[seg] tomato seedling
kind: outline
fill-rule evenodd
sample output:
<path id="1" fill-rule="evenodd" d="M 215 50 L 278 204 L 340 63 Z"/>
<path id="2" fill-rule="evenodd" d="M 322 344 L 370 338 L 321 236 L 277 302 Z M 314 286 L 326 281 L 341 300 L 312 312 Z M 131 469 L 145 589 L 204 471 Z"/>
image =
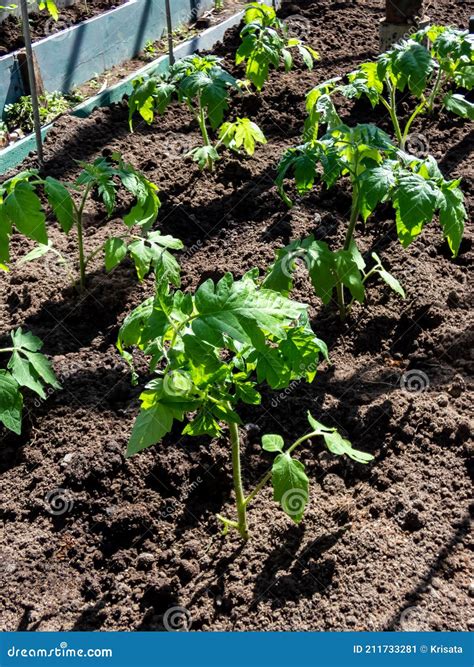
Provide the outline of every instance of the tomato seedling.
<path id="1" fill-rule="evenodd" d="M 219 159 L 219 149 L 223 145 L 238 152 L 243 148 L 247 154 L 253 155 L 256 141 L 265 145 L 266 139 L 259 127 L 247 118 L 239 118 L 234 122 L 223 123 L 225 112 L 228 108 L 231 90 L 240 90 L 239 82 L 220 66 L 221 59 L 214 56 L 190 56 L 179 61 L 167 69 L 163 74 L 134 80 L 134 89 L 129 100 L 129 124 L 132 131 L 132 118 L 137 111 L 148 124 L 153 121 L 155 114 L 163 114 L 175 97 L 186 104 L 199 126 L 204 145 L 191 150 L 189 154 L 201 169 L 213 170 L 215 162 Z M 216 142 L 211 141 L 210 130 L 219 132 Z"/>
<path id="2" fill-rule="evenodd" d="M 277 259 L 265 279 L 265 286 L 287 294 L 292 288 L 292 276 L 297 258 L 303 257 L 316 292 L 325 304 L 330 302 L 336 289 L 340 317 L 344 319 L 354 300 L 363 303 L 365 296 L 365 283 L 375 273 L 403 298 L 404 292 L 399 282 L 384 269 L 378 257 L 374 254 L 375 265 L 365 274 L 365 263 L 354 240 L 355 227 L 360 215 L 365 222 L 381 202 L 390 202 L 395 209 L 397 235 L 403 247 L 407 247 L 421 232 L 423 228 L 438 212 L 440 224 L 453 256 L 457 255 L 463 234 L 466 212 L 459 180 L 445 180 L 433 156 L 420 159 L 402 152 L 393 145 L 388 135 L 373 125 L 360 125 L 351 128 L 345 125 L 334 128 L 320 139 L 287 150 L 279 164 L 276 182 L 279 192 L 288 206 L 293 205 L 285 190 L 285 178 L 293 174 L 298 194 L 304 194 L 311 190 L 316 180 L 321 179 L 329 189 L 342 177 L 349 176 L 352 188 L 352 202 L 344 246 L 333 253 L 323 241 L 315 241 L 313 237 L 293 243 L 278 252 Z M 346 306 L 344 287 L 351 293 L 352 301 Z"/>
<path id="3" fill-rule="evenodd" d="M 110 159 L 100 158 L 91 164 L 80 163 L 83 170 L 73 184 L 65 183 L 51 177 L 41 178 L 36 171 L 23 172 L 0 185 L 0 267 L 6 269 L 9 259 L 9 242 L 13 228 L 40 244 L 20 261 L 25 262 L 37 259 L 49 252 L 55 252 L 66 267 L 68 263 L 48 238 L 46 226 L 46 216 L 37 192 L 43 191 L 55 217 L 64 233 L 68 234 L 75 228 L 77 239 L 80 290 L 84 290 L 86 283 L 86 270 L 90 261 L 102 251 L 105 255 L 105 268 L 109 272 L 128 255 L 133 259 L 140 281 L 153 268 L 161 264 L 176 275 L 179 269 L 176 261 L 168 249 L 176 250 L 183 247 L 182 242 L 170 236 L 164 236 L 151 228 L 157 217 L 160 205 L 156 187 L 129 164 L 124 163 L 119 153 L 114 153 Z M 84 209 L 89 199 L 97 192 L 105 207 L 108 217 L 112 215 L 116 202 L 116 191 L 119 183 L 136 198 L 136 203 L 123 218 L 127 231 L 122 235 L 110 238 L 87 255 L 84 248 Z"/>
<path id="4" fill-rule="evenodd" d="M 315 87 L 307 96 L 307 108 L 309 115 L 305 128 L 308 139 L 317 137 L 319 125 L 327 124 L 329 130 L 337 115 L 331 97 L 338 93 L 349 99 L 367 97 L 374 108 L 381 103 L 389 113 L 398 145 L 404 149 L 413 123 L 418 116 L 426 111 L 431 112 L 446 83 L 451 83 L 471 90 L 474 84 L 474 39 L 466 32 L 442 26 L 432 26 L 412 35 L 411 39 L 403 41 L 378 57 L 377 61 L 363 63 L 354 71 L 348 74 L 346 83 L 339 76 Z M 451 91 L 441 96 L 440 103 L 448 110 L 464 118 L 474 119 L 474 105 L 461 94 Z M 408 89 L 417 98 L 417 105 L 405 123 L 400 121 L 396 91 L 404 92 Z M 427 39 L 431 40 L 429 49 L 420 42 Z"/>
<path id="5" fill-rule="evenodd" d="M 229 272 L 216 283 L 209 278 L 193 294 L 171 289 L 165 274 L 157 275 L 156 296 L 148 299 L 126 318 L 119 333 L 118 349 L 131 364 L 133 358 L 126 348 L 135 347 L 151 357 L 150 369 L 159 375 L 147 384 L 141 396 L 141 409 L 135 422 L 128 445 L 127 457 L 158 443 L 172 429 L 174 422 L 189 418 L 182 434 L 220 436 L 226 423 L 230 436 L 234 487 L 236 499 L 237 521 L 220 517 L 226 529 L 235 528 L 244 539 L 248 538 L 247 507 L 264 483 L 247 497 L 243 489 L 238 407 L 239 401 L 255 406 L 262 401 L 257 384 L 265 382 L 273 389 L 283 389 L 296 380 L 313 381 L 321 354 L 327 359 L 327 347 L 313 332 L 308 321 L 306 305 L 291 300 L 276 292 L 261 287 L 258 280 L 258 269 L 254 269 L 236 281 Z M 296 487 L 292 472 L 296 465 L 289 461 L 290 452 L 286 452 L 277 487 L 288 491 Z M 300 515 L 291 517 L 299 521 Z"/>
<path id="6" fill-rule="evenodd" d="M 39 352 L 43 345 L 41 340 L 29 332 L 24 332 L 20 328 L 11 333 L 12 346 L 0 349 L 0 354 L 11 354 L 5 369 L 0 369 L 0 420 L 6 428 L 17 434 L 21 434 L 23 402 L 22 389 L 25 387 L 32 390 L 42 399 L 46 399 L 45 387 L 49 385 L 56 390 L 61 388 L 52 369 L 50 362 L 43 354 Z"/>
<path id="7" fill-rule="evenodd" d="M 308 69 L 312 69 L 314 65 L 314 60 L 319 59 L 318 53 L 312 48 L 299 39 L 290 37 L 288 28 L 284 21 L 280 20 L 272 7 L 257 2 L 253 2 L 246 5 L 244 17 L 245 25 L 240 34 L 242 42 L 236 54 L 236 64 L 245 63 L 247 78 L 260 92 L 268 78 L 270 67 L 277 69 L 283 64 L 286 72 L 292 69 L 294 62 L 291 50 L 296 48 Z"/>

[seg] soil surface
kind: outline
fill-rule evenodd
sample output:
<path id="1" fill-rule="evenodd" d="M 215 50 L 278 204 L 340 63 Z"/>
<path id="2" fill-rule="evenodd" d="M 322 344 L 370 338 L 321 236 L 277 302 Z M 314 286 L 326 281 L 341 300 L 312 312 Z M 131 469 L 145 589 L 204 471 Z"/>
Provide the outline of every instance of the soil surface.
<path id="1" fill-rule="evenodd" d="M 29 14 L 32 41 L 36 41 L 61 31 L 86 20 L 124 4 L 127 0 L 87 0 L 87 2 L 77 4 L 69 7 L 59 8 L 59 17 L 56 22 L 47 11 Z M 0 56 L 24 47 L 24 43 L 20 18 L 13 16 L 9 16 L 0 25 L 1 32 L 0 37 Z"/>
<path id="2" fill-rule="evenodd" d="M 301 273 L 294 296 L 310 304 L 314 329 L 328 344 L 333 365 L 323 364 L 313 385 L 298 383 L 285 393 L 265 390 L 261 407 L 242 406 L 245 486 L 248 490 L 270 465 L 259 444 L 262 433 L 280 433 L 289 442 L 307 431 L 307 409 L 325 424 L 338 426 L 357 447 L 376 455 L 368 467 L 330 456 L 316 440 L 300 450 L 311 481 L 310 504 L 302 524 L 296 526 L 276 507 L 268 487 L 250 512 L 251 541 L 243 545 L 235 534 L 221 538 L 215 514 L 233 515 L 230 451 L 227 439 L 183 438 L 178 428 L 159 445 L 127 461 L 123 456 L 145 377 L 132 389 L 129 371 L 114 347 L 119 326 L 128 312 L 154 291 L 152 277 L 139 285 L 127 263 L 106 276 L 99 261 L 91 268 L 87 294 L 78 298 L 68 287 L 67 278 L 51 259 L 13 267 L 0 286 L 1 331 L 4 339 L 13 327 L 23 326 L 42 338 L 64 388 L 41 403 L 27 397 L 22 437 L 1 431 L 0 463 L 1 489 L 0 629 L 7 630 L 162 630 L 182 621 L 193 630 L 466 630 L 473 626 L 468 569 L 473 547 L 469 537 L 470 459 L 470 385 L 472 325 L 467 277 L 472 257 L 472 232 L 467 229 L 458 259 L 452 260 L 436 221 L 405 251 L 396 240 L 393 209 L 384 207 L 356 232 L 364 253 L 375 249 L 407 290 L 404 302 L 377 281 L 370 286 L 365 307 L 357 306 L 346 324 L 339 323 L 333 304 L 324 309 Z M 231 114 L 248 114 L 262 127 L 269 141 L 250 159 L 226 155 L 212 175 L 199 173 L 182 155 L 200 141 L 196 126 L 183 107 L 129 134 L 126 105 L 96 111 L 88 120 L 63 117 L 48 136 L 45 146 L 48 173 L 67 180 L 77 175 L 76 159 L 89 160 L 117 149 L 161 188 L 160 228 L 186 242 L 182 258 L 184 288 L 194 288 L 207 277 L 219 278 L 228 269 L 238 276 L 256 264 L 263 272 L 279 247 L 310 232 L 339 248 L 346 228 L 351 196 L 344 183 L 329 192 L 316 189 L 289 212 L 273 187 L 276 162 L 284 149 L 300 141 L 306 90 L 375 56 L 384 1 L 336 2 L 322 0 L 290 6 L 285 12 L 299 16 L 302 32 L 322 56 L 313 72 L 274 73 L 262 94 L 236 98 Z M 473 174 L 473 132 L 468 123 L 437 110 L 413 127 L 412 151 L 431 151 L 449 178 L 460 178 L 472 214 Z M 92 248 L 122 224 L 118 217 L 108 223 L 94 202 L 87 209 L 87 248 Z M 439 0 L 428 9 L 432 20 L 467 25 L 469 5 Z M 348 122 L 373 121 L 390 130 L 383 110 L 356 103 L 343 110 Z M 238 32 L 233 30 L 220 50 L 232 72 Z M 51 225 L 52 242 L 72 258 L 75 245 Z M 15 257 L 23 256 L 32 246 L 18 236 L 14 239 Z"/>
<path id="3" fill-rule="evenodd" d="M 47 11 L 30 14 L 31 37 L 34 42 L 46 37 L 55 34 L 72 26 L 124 4 L 128 0 L 88 0 L 82 4 L 80 3 L 69 7 L 59 8 L 59 17 L 56 22 Z M 0 24 L 0 57 L 25 46 L 22 31 L 21 22 L 17 17 L 11 16 Z M 209 17 L 209 25 L 212 25 L 226 18 L 233 13 L 239 10 L 244 2 L 243 0 L 227 0 L 224 10 L 206 12 L 204 16 Z M 181 36 L 185 34 L 185 29 L 178 29 L 176 36 L 177 42 L 182 41 Z M 157 42 L 155 46 L 160 51 L 162 42 Z M 209 26 L 206 24 L 198 27 L 205 28 Z"/>

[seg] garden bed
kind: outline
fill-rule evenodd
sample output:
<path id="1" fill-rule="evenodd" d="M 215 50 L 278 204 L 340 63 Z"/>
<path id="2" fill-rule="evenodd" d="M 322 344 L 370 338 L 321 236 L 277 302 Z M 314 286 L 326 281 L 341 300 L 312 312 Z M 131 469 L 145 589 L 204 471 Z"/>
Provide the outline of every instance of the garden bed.
<path id="1" fill-rule="evenodd" d="M 153 291 L 153 278 L 137 285 L 132 266 L 123 265 L 106 277 L 99 263 L 92 267 L 88 293 L 79 299 L 67 286 L 67 278 L 52 260 L 16 267 L 1 279 L 2 335 L 21 325 L 42 338 L 64 388 L 37 405 L 29 399 L 22 437 L 3 432 L 0 453 L 2 529 L 0 628 L 6 630 L 162 630 L 164 613 L 175 605 L 187 609 L 193 630 L 467 630 L 470 626 L 468 561 L 472 544 L 468 540 L 470 484 L 467 458 L 472 454 L 468 373 L 473 367 L 470 353 L 468 270 L 472 256 L 472 236 L 468 228 L 457 260 L 453 260 L 434 223 L 405 251 L 396 240 L 391 207 L 381 208 L 363 230 L 362 250 L 376 249 L 407 290 L 405 302 L 383 288 L 370 290 L 366 307 L 357 306 L 346 324 L 341 324 L 333 308 L 323 308 L 302 277 L 295 297 L 310 304 L 313 328 L 328 344 L 333 365 L 323 364 L 313 385 L 300 384 L 282 395 L 265 389 L 262 406 L 244 408 L 244 483 L 249 488 L 268 467 L 259 442 L 262 434 L 273 431 L 291 439 L 306 432 L 306 410 L 349 435 L 355 447 L 374 453 L 376 460 L 367 467 L 327 455 L 316 440 L 301 451 L 312 484 L 309 509 L 299 527 L 275 510 L 270 487 L 249 515 L 252 539 L 243 545 L 235 534 L 221 538 L 214 513 L 232 514 L 230 451 L 226 439 L 183 438 L 176 429 L 163 443 L 131 459 L 123 456 L 138 405 L 140 387 L 132 388 L 128 369 L 115 350 L 118 328 L 127 313 Z M 45 144 L 46 170 L 52 175 L 69 181 L 79 172 L 75 160 L 91 160 L 116 149 L 160 187 L 159 228 L 183 240 L 187 247 L 181 258 L 185 289 L 231 270 L 237 277 L 256 264 L 263 272 L 279 247 L 310 232 L 333 243 L 342 239 L 350 198 L 347 190 L 315 191 L 288 212 L 274 188 L 275 164 L 284 149 L 298 142 L 304 120 L 304 94 L 315 84 L 353 69 L 358 63 L 375 56 L 383 2 L 337 3 L 326 1 L 299 3 L 304 36 L 323 56 L 313 72 L 274 73 L 262 94 L 235 99 L 235 115 L 248 115 L 262 127 L 269 141 L 250 160 L 227 155 L 213 174 L 202 174 L 182 156 L 200 137 L 191 117 L 181 109 L 128 133 L 126 104 L 95 111 L 87 120 L 64 116 L 49 133 Z M 437 109 L 413 128 L 450 178 L 460 177 L 471 212 L 474 177 L 471 157 L 473 138 L 468 123 Z M 467 26 L 468 10 L 444 0 L 429 10 L 431 20 Z M 388 131 L 387 119 L 361 102 L 344 109 L 344 117 L 351 122 L 376 122 Z M 93 247 L 108 234 L 98 208 L 88 207 L 86 245 Z M 424 391 L 409 393 L 401 387 L 401 375 L 408 370 L 422 371 L 428 379 Z M 46 509 L 45 496 L 66 489 L 68 511 L 52 515 Z M 231 71 L 239 32 L 232 29 L 219 51 Z M 75 246 L 52 228 L 51 239 L 67 255 Z M 13 240 L 17 258 L 30 248 L 22 238 Z"/>
<path id="2" fill-rule="evenodd" d="M 56 22 L 47 11 L 30 14 L 30 21 L 32 40 L 37 41 L 72 26 L 124 4 L 125 0 L 87 0 L 87 2 L 78 2 L 77 4 L 65 7 L 59 7 L 59 18 Z M 0 56 L 24 47 L 24 42 L 20 18 L 13 16 L 9 16 L 1 23 L 0 50 Z"/>

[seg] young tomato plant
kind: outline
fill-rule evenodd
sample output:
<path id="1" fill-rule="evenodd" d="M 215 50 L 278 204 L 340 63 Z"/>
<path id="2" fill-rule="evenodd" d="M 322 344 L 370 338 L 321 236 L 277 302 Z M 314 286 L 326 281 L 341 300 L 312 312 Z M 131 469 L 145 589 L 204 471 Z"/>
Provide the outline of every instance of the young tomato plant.
<path id="1" fill-rule="evenodd" d="M 0 368 L 0 420 L 6 428 L 17 434 L 21 434 L 23 401 L 22 388 L 26 387 L 32 390 L 43 399 L 46 399 L 45 385 L 49 385 L 55 389 L 61 388 L 52 369 L 51 365 L 47 358 L 39 352 L 43 344 L 41 340 L 29 332 L 24 332 L 20 328 L 11 333 L 11 345 L 5 348 L 0 348 L 0 355 L 9 354 L 11 355 L 5 368 Z"/>
<path id="2" fill-rule="evenodd" d="M 415 34 L 412 39 L 403 41 L 378 57 L 377 61 L 364 63 L 347 75 L 347 84 L 340 78 L 333 79 L 319 85 L 310 92 L 307 98 L 308 119 L 306 124 L 307 138 L 317 138 L 319 125 L 327 124 L 329 130 L 335 111 L 331 98 L 336 92 L 350 99 L 366 96 L 374 108 L 380 103 L 388 110 L 399 147 L 404 149 L 412 125 L 416 118 L 425 111 L 431 112 L 445 84 L 449 82 L 471 90 L 474 82 L 474 39 L 466 32 L 440 26 L 433 26 Z M 474 119 L 474 105 L 461 94 L 450 91 L 441 98 L 441 104 L 450 111 L 462 117 Z M 408 89 L 415 97 L 418 103 L 404 125 L 400 120 L 397 101 L 397 91 L 403 92 Z M 432 44 L 429 49 L 420 42 L 428 38 Z"/>
<path id="3" fill-rule="evenodd" d="M 132 357 L 125 348 L 136 347 L 151 357 L 150 369 L 159 375 L 149 382 L 141 395 L 141 409 L 134 425 L 128 446 L 127 455 L 132 455 L 159 442 L 172 429 L 174 422 L 189 418 L 182 434 L 219 436 L 226 423 L 230 437 L 237 520 L 220 517 L 226 529 L 235 528 L 244 539 L 248 538 L 247 507 L 264 484 L 260 484 L 250 495 L 245 495 L 243 487 L 238 407 L 240 401 L 254 406 L 262 401 L 257 384 L 265 382 L 274 389 L 283 389 L 293 381 L 303 379 L 311 383 L 315 376 L 320 355 L 327 357 L 326 344 L 316 337 L 309 325 L 306 306 L 260 286 L 256 268 L 237 280 L 229 273 L 216 283 L 209 279 L 192 294 L 171 290 L 164 275 L 157 275 L 156 294 L 141 305 L 125 319 L 119 335 L 118 348 L 131 364 Z M 293 490 L 298 483 L 292 474 L 294 464 L 290 462 L 280 476 L 279 489 Z"/>
<path id="4" fill-rule="evenodd" d="M 276 181 L 280 193 L 288 206 L 292 203 L 285 191 L 285 178 L 291 173 L 294 177 L 298 193 L 303 194 L 311 190 L 316 180 L 321 179 L 329 189 L 343 176 L 349 176 L 352 187 L 352 202 L 344 246 L 335 253 L 323 242 L 310 237 L 302 241 L 296 241 L 280 251 L 265 280 L 265 287 L 287 293 L 292 289 L 292 276 L 297 258 L 304 257 L 315 291 L 324 303 L 330 303 L 335 289 L 341 318 L 344 319 L 354 300 L 363 303 L 365 296 L 365 284 L 372 275 L 377 274 L 396 292 L 403 297 L 404 293 L 398 281 L 384 269 L 377 255 L 373 254 L 375 265 L 365 274 L 365 263 L 354 241 L 355 227 L 360 215 L 365 222 L 381 202 L 390 202 L 395 209 L 397 234 L 403 247 L 407 247 L 438 212 L 440 223 L 453 255 L 457 255 L 462 237 L 466 214 L 459 180 L 445 180 L 432 156 L 422 160 L 404 153 L 393 146 L 388 135 L 373 125 L 358 125 L 352 128 L 341 125 L 319 139 L 288 150 L 281 160 Z M 345 301 L 344 286 L 348 289 L 353 299 L 347 305 Z"/>
<path id="5" fill-rule="evenodd" d="M 319 59 L 318 53 L 312 48 L 296 38 L 291 38 L 288 33 L 288 28 L 284 22 L 278 18 L 276 12 L 272 7 L 257 2 L 253 2 L 246 5 L 244 20 L 245 26 L 241 32 L 242 42 L 236 54 L 236 64 L 245 63 L 247 78 L 260 92 L 268 78 L 270 67 L 277 69 L 283 64 L 287 72 L 293 68 L 293 57 L 290 49 L 297 49 L 308 69 L 313 69 L 315 59 Z"/>
<path id="6" fill-rule="evenodd" d="M 68 263 L 48 238 L 45 221 L 46 217 L 38 195 L 39 190 L 43 191 L 56 219 L 64 233 L 68 234 L 74 229 L 77 235 L 77 241 L 80 289 L 84 290 L 86 283 L 86 270 L 90 261 L 102 251 L 105 255 L 105 268 L 109 272 L 129 254 L 134 262 L 138 277 L 141 281 L 152 267 L 163 265 L 175 275 L 180 271 L 177 262 L 167 249 L 179 249 L 183 247 L 181 241 L 150 230 L 158 215 L 160 203 L 155 186 L 129 164 L 124 163 L 120 155 L 116 153 L 109 158 L 99 158 L 93 164 L 79 163 L 84 169 L 73 184 L 65 184 L 51 177 L 43 179 L 34 171 L 24 172 L 0 185 L 0 266 L 6 267 L 9 260 L 9 241 L 13 227 L 40 244 L 23 258 L 22 262 L 35 260 L 49 252 L 54 252 L 67 267 Z M 108 217 L 112 215 L 115 208 L 117 187 L 119 183 L 136 198 L 136 203 L 123 219 L 127 230 L 123 235 L 111 237 L 103 244 L 87 254 L 84 247 L 84 208 L 96 191 L 105 206 Z"/>
<path id="7" fill-rule="evenodd" d="M 434 84 L 427 103 L 428 111 L 432 112 L 436 100 L 446 84 L 454 84 L 471 92 L 474 86 L 474 36 L 467 31 L 463 31 L 452 27 L 435 25 L 426 27 L 413 35 L 413 39 L 418 42 L 428 39 L 428 48 L 432 57 L 437 64 L 437 72 Z M 450 91 L 442 99 L 442 104 L 445 108 L 459 116 L 474 120 L 474 104 L 468 101 L 464 95 Z"/>
<path id="8" fill-rule="evenodd" d="M 179 61 L 162 74 L 134 81 L 134 89 L 129 100 L 129 121 L 131 130 L 134 113 L 138 112 L 147 123 L 151 123 L 156 113 L 163 114 L 174 97 L 186 104 L 199 126 L 204 145 L 191 150 L 189 154 L 201 169 L 213 170 L 215 162 L 219 159 L 219 148 L 224 145 L 238 152 L 242 148 L 251 156 L 254 151 L 256 142 L 266 143 L 265 137 L 256 124 L 247 119 L 238 118 L 235 122 L 223 123 L 225 112 L 228 108 L 231 89 L 239 90 L 239 82 L 220 66 L 220 59 L 213 56 L 190 56 Z M 217 131 L 220 127 L 218 141 L 212 141 L 210 130 Z"/>

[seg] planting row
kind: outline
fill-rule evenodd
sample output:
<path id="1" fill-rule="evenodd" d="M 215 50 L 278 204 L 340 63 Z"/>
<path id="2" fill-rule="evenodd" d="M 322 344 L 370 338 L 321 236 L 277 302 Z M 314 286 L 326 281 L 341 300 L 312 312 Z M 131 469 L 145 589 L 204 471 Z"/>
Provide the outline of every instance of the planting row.
<path id="1" fill-rule="evenodd" d="M 260 404 L 259 384 L 265 383 L 279 391 L 297 380 L 314 381 L 320 358 L 328 359 L 327 345 L 312 331 L 306 305 L 290 298 L 297 259 L 303 257 L 315 291 L 325 305 L 336 301 L 343 321 L 355 301 L 363 303 L 367 282 L 376 275 L 403 299 L 404 288 L 384 267 L 375 252 L 368 267 L 353 236 L 359 218 L 365 222 L 381 202 L 394 207 L 397 236 L 406 248 L 436 215 L 453 256 L 459 252 L 466 214 L 459 180 L 445 179 L 432 155 L 422 159 L 406 153 L 405 146 L 413 119 L 439 102 L 449 111 L 472 119 L 474 108 L 458 91 L 458 86 L 471 91 L 474 81 L 474 44 L 468 33 L 438 25 L 424 30 L 341 79 L 333 79 L 317 86 L 307 96 L 308 118 L 304 128 L 302 144 L 285 152 L 278 166 L 276 184 L 283 201 L 291 207 L 290 176 L 299 195 L 304 195 L 320 180 L 329 188 L 346 176 L 352 187 L 352 204 L 344 246 L 336 251 L 312 237 L 295 241 L 280 251 L 262 279 L 255 268 L 237 280 L 229 273 L 217 282 L 208 279 L 193 293 L 180 291 L 180 267 L 173 253 L 183 247 L 181 241 L 152 229 L 161 207 L 156 187 L 117 153 L 82 166 L 82 172 L 73 184 L 31 171 L 21 173 L 0 185 L 0 267 L 8 271 L 10 236 L 14 230 L 39 243 L 21 262 L 36 260 L 47 253 L 56 252 L 80 292 L 87 288 L 87 268 L 91 259 L 102 252 L 107 272 L 130 256 L 140 281 L 152 270 L 156 278 L 155 294 L 126 317 L 118 335 L 118 350 L 131 366 L 133 383 L 138 380 L 133 361 L 138 350 L 148 358 L 150 373 L 156 374 L 141 394 L 141 409 L 133 427 L 127 451 L 129 457 L 157 443 L 172 430 L 175 421 L 187 421 L 182 434 L 219 436 L 225 423 L 230 433 L 237 518 L 219 517 L 226 533 L 231 528 L 248 539 L 247 508 L 271 479 L 275 500 L 296 523 L 301 520 L 308 497 L 308 481 L 303 464 L 292 456 L 299 444 L 319 436 L 329 451 L 367 464 L 373 457 L 356 449 L 336 429 L 326 427 L 308 413 L 310 431 L 287 446 L 278 434 L 263 435 L 262 448 L 275 454 L 273 466 L 249 494 L 242 486 L 238 403 Z M 249 95 L 264 88 L 271 68 L 290 70 L 294 65 L 293 51 L 309 69 L 319 55 L 309 46 L 291 36 L 272 8 L 252 2 L 247 7 L 236 62 L 245 64 L 246 80 L 238 80 L 225 71 L 215 56 L 195 56 L 183 59 L 161 75 L 137 80 L 128 104 L 131 130 L 136 112 L 149 124 L 176 99 L 190 110 L 202 134 L 202 146 L 190 149 L 189 155 L 204 170 L 213 170 L 227 149 L 252 155 L 258 143 L 267 143 L 262 130 L 249 118 L 226 119 L 233 94 Z M 6 368 L 0 372 L 0 420 L 17 434 L 21 431 L 22 389 L 26 387 L 44 396 L 44 385 L 59 386 L 37 338 L 19 329 L 11 334 L 12 344 L 0 351 L 11 355 Z M 118 187 L 132 194 L 135 203 L 124 219 L 124 233 L 110 238 L 86 256 L 83 241 L 83 213 L 88 199 L 98 193 L 108 217 L 114 212 Z M 384 105 L 393 121 L 393 138 L 373 124 L 343 125 L 337 111 L 338 94 L 348 98 L 368 97 L 373 106 Z M 45 201 L 65 235 L 75 229 L 77 241 L 78 276 L 47 237 Z M 413 114 L 402 129 L 397 106 L 397 92 L 411 92 L 417 99 Z"/>

